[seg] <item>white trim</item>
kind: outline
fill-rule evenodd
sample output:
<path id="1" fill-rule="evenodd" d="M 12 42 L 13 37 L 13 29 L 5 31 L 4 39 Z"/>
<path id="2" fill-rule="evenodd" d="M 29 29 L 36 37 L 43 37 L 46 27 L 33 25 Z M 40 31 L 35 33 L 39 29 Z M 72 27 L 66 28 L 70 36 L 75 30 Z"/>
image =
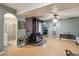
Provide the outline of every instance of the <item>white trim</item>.
<path id="1" fill-rule="evenodd" d="M 15 42 L 16 46 L 14 47 L 17 47 L 17 32 L 18 26 L 17 17 L 16 20 L 16 38 Z"/>

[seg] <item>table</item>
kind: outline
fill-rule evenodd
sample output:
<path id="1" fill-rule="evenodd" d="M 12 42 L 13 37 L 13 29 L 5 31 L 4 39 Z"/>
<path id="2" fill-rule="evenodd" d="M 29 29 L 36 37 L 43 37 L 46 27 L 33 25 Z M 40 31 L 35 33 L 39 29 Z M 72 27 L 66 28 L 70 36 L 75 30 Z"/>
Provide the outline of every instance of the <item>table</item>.
<path id="1" fill-rule="evenodd" d="M 60 41 L 61 39 L 61 38 L 72 39 L 76 39 L 76 37 L 72 34 L 60 34 Z"/>

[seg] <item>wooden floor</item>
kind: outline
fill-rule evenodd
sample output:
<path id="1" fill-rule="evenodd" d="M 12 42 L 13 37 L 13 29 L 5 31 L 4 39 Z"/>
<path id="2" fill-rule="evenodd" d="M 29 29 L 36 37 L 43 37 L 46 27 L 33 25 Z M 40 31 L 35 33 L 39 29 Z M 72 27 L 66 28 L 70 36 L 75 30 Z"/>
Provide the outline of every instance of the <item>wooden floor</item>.
<path id="1" fill-rule="evenodd" d="M 42 46 L 25 46 L 21 48 L 11 48 L 4 54 L 2 55 L 11 56 L 65 56 L 66 54 L 65 53 L 65 49 L 69 49 L 75 53 L 79 53 L 79 46 L 75 44 L 75 42 L 74 41 L 65 39 L 66 40 L 62 39 L 62 40 L 46 37 L 43 38 L 48 41 Z"/>

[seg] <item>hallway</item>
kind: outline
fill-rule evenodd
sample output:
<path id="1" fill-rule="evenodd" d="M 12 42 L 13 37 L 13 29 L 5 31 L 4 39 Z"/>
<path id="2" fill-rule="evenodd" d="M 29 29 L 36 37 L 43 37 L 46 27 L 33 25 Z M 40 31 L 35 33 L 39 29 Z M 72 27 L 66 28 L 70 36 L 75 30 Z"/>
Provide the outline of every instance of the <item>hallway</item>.
<path id="1" fill-rule="evenodd" d="M 44 37 L 45 41 L 46 40 L 48 41 L 42 46 L 28 46 L 30 45 L 26 46 L 25 46 L 21 48 L 11 48 L 4 54 L 2 55 L 9 56 L 65 56 L 65 49 L 69 49 L 75 53 L 79 53 L 79 46 L 74 43 L 76 42 L 69 40 L 63 40 L 65 39 L 60 40 L 48 37 Z"/>

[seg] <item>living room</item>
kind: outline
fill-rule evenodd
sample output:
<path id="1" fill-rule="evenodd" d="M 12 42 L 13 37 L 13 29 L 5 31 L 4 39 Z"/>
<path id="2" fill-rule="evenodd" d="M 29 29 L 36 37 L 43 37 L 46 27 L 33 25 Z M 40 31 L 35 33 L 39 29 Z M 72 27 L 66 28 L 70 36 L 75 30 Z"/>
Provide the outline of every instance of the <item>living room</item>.
<path id="1" fill-rule="evenodd" d="M 43 56 L 41 55 L 46 56 L 57 56 L 74 55 L 71 53 L 77 54 L 75 55 L 79 55 L 78 50 L 79 52 L 79 12 L 78 14 L 79 7 L 79 3 L 2 3 L 4 4 L 0 4 L 0 10 L 1 12 L 0 17 L 1 21 L 0 23 L 2 28 L 0 28 L 0 34 L 1 32 L 0 41 L 0 47 L 1 55 L 10 56 L 8 55 L 23 56 Z M 6 25 L 5 23 L 5 19 L 7 21 L 6 23 L 10 25 L 15 23 L 16 24 L 15 28 L 11 30 L 10 32 L 10 28 L 14 26 L 6 26 L 2 25 L 4 23 Z M 13 36 L 15 36 L 15 40 L 16 41 L 11 41 L 9 44 L 9 38 L 12 39 L 14 39 Z M 5 32 L 2 30 L 7 29 L 9 30 L 9 31 L 5 30 Z M 11 43 L 15 46 L 10 46 L 11 44 Z M 4 15 L 8 14 L 7 15 L 7 16 Z M 16 35 L 11 35 L 14 34 Z M 10 35 L 12 36 L 9 36 Z M 5 40 L 2 40 L 3 39 Z M 68 54 L 69 53 L 71 54 Z"/>

